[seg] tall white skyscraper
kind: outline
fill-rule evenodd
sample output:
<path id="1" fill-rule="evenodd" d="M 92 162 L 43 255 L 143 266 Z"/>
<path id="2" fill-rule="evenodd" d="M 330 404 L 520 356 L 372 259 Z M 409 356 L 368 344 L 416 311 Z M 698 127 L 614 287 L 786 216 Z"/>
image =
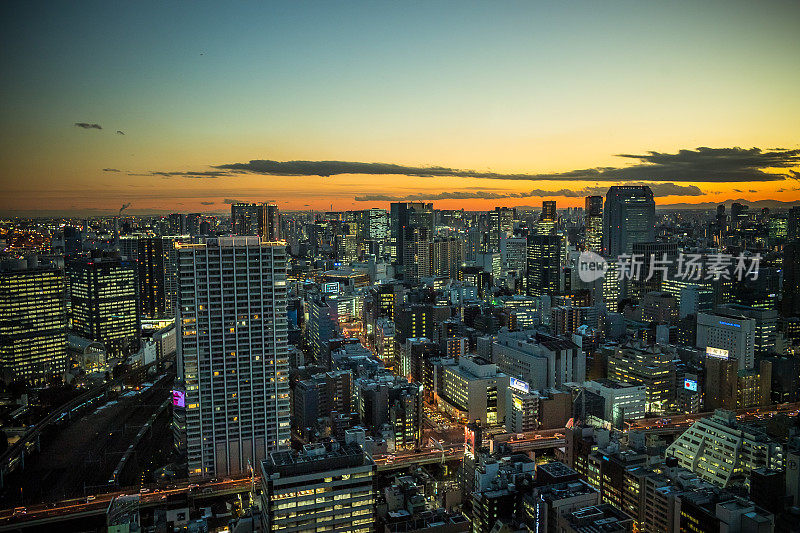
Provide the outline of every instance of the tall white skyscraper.
<path id="1" fill-rule="evenodd" d="M 179 447 L 185 450 L 190 476 L 216 476 L 246 471 L 249 463 L 253 468 L 270 453 L 288 446 L 290 440 L 286 298 L 286 249 L 284 244 L 261 242 L 258 236 L 211 238 L 206 244 L 178 245 L 179 311 L 178 377 L 185 384 L 185 399 L 178 390 L 173 397 Z"/>

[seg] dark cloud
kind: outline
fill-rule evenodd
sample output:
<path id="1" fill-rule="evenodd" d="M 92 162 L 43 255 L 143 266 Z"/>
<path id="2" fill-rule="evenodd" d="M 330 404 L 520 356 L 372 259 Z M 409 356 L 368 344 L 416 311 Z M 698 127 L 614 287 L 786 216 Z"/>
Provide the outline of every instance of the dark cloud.
<path id="1" fill-rule="evenodd" d="M 105 172 L 112 172 L 116 173 L 121 172 L 121 170 L 114 168 L 103 168 L 102 171 Z"/>
<path id="2" fill-rule="evenodd" d="M 93 129 L 102 130 L 102 128 L 99 124 L 93 123 L 79 122 L 75 122 L 74 125 L 81 128 L 86 129 Z"/>
<path id="3" fill-rule="evenodd" d="M 201 205 L 213 205 L 217 202 L 209 201 L 200 201 Z"/>
<path id="4" fill-rule="evenodd" d="M 123 131 L 119 130 L 117 130 L 116 133 L 117 134 L 121 135 L 125 135 L 125 133 Z"/>
<path id="5" fill-rule="evenodd" d="M 743 193 L 743 190 L 739 189 L 733 189 L 733 192 L 739 193 Z"/>
<path id="6" fill-rule="evenodd" d="M 252 160 L 246 163 L 234 163 L 219 165 L 214 168 L 237 172 L 284 176 L 318 176 L 327 177 L 344 174 L 397 175 L 424 177 L 465 177 L 510 180 L 530 180 L 621 181 L 631 180 L 686 182 L 740 182 L 781 180 L 791 176 L 800 179 L 800 173 L 787 169 L 800 165 L 800 149 L 763 151 L 758 148 L 715 148 L 701 147 L 694 150 L 681 150 L 674 154 L 651 151 L 644 154 L 619 154 L 618 157 L 639 161 L 635 164 L 623 167 L 599 167 L 556 173 L 525 174 L 485 172 L 436 166 L 422 167 L 383 163 L 373 163 L 338 161 L 294 161 Z M 786 169 L 786 172 L 770 173 L 764 169 Z"/>
<path id="7" fill-rule="evenodd" d="M 151 171 L 149 175 L 168 177 L 173 177 L 177 176 L 181 177 L 200 178 L 214 178 L 227 175 L 231 173 L 224 171 L 174 171 L 170 172 L 160 171 Z"/>
<path id="8" fill-rule="evenodd" d="M 225 198 L 223 201 L 223 203 L 228 204 L 233 204 L 240 203 L 243 201 L 241 200 Z"/>
<path id="9" fill-rule="evenodd" d="M 514 192 L 496 192 L 477 190 L 460 191 L 436 193 L 419 193 L 401 196 L 395 196 L 379 194 L 356 196 L 354 201 L 407 201 L 465 199 L 494 199 L 540 197 L 583 197 L 593 195 L 605 195 L 609 187 L 592 186 L 580 189 L 567 189 L 551 190 L 535 189 L 531 191 L 518 193 Z M 655 196 L 700 196 L 704 194 L 697 186 L 691 185 L 684 186 L 671 183 L 655 184 L 649 184 Z M 644 185 L 641 183 L 626 183 L 626 185 Z"/>

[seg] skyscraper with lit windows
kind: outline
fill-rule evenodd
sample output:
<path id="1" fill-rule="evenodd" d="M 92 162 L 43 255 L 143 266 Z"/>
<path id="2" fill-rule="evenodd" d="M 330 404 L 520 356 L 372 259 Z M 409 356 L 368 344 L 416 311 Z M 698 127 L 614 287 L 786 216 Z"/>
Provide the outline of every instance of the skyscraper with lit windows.
<path id="1" fill-rule="evenodd" d="M 259 236 L 241 237 L 211 239 L 202 245 L 178 245 L 179 314 L 178 377 L 185 386 L 185 422 L 185 436 L 181 436 L 191 476 L 214 476 L 246 471 L 249 464 L 254 467 L 270 453 L 288 446 L 290 437 L 288 372 L 286 270 L 287 253 L 284 243 L 261 242 Z"/>
<path id="2" fill-rule="evenodd" d="M 0 262 L 0 369 L 7 379 L 23 381 L 30 385 L 40 386 L 55 378 L 59 378 L 66 369 L 67 355 L 67 319 L 65 301 L 65 282 L 63 270 L 44 265 L 39 265 L 36 259 L 12 259 Z"/>
<path id="3" fill-rule="evenodd" d="M 603 239 L 603 200 L 602 196 L 589 196 L 585 198 L 585 208 L 584 212 L 585 220 L 585 245 L 586 249 L 597 253 L 602 253 Z"/>
<path id="4" fill-rule="evenodd" d="M 126 356 L 135 353 L 139 350 L 141 338 L 137 280 L 137 266 L 135 262 L 112 256 L 103 256 L 76 260 L 68 265 L 71 305 L 72 331 L 78 336 L 104 344 L 107 354 L 115 356 Z"/>

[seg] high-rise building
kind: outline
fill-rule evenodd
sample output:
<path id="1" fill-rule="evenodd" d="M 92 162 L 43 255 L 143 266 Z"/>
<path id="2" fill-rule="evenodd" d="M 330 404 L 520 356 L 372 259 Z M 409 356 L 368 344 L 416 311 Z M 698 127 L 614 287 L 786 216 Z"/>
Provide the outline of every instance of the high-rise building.
<path id="1" fill-rule="evenodd" d="M 176 235 L 184 235 L 188 233 L 187 220 L 186 214 L 178 213 L 171 213 L 168 218 L 170 233 Z"/>
<path id="2" fill-rule="evenodd" d="M 603 239 L 603 200 L 602 196 L 589 196 L 585 198 L 585 208 L 584 212 L 585 222 L 585 245 L 586 249 L 597 253 L 602 253 Z"/>
<path id="3" fill-rule="evenodd" d="M 675 269 L 671 265 L 677 264 L 678 246 L 676 242 L 636 242 L 631 245 L 632 254 L 642 263 L 640 275 L 628 280 L 629 288 L 628 295 L 639 299 L 650 291 L 662 291 L 663 281 L 675 275 Z"/>
<path id="4" fill-rule="evenodd" d="M 74 256 L 82 251 L 82 233 L 79 227 L 69 226 L 64 226 L 63 230 L 64 250 L 64 256 Z"/>
<path id="5" fill-rule="evenodd" d="M 161 241 L 163 273 L 163 278 L 164 316 L 171 318 L 176 316 L 177 310 L 178 270 L 178 255 L 176 245 L 181 242 L 189 242 L 191 238 L 187 235 L 177 235 L 173 236 L 162 236 Z"/>
<path id="6" fill-rule="evenodd" d="M 318 419 L 325 417 L 329 417 L 334 413 L 350 417 L 355 408 L 352 404 L 353 394 L 352 372 L 348 370 L 337 370 L 314 375 L 307 379 L 298 381 L 291 393 L 293 420 L 295 427 L 304 438 L 310 430 L 315 431 Z"/>
<path id="7" fill-rule="evenodd" d="M 800 206 L 794 206 L 787 212 L 786 223 L 786 237 L 788 241 L 793 241 L 800 240 Z"/>
<path id="8" fill-rule="evenodd" d="M 65 301 L 65 282 L 63 270 L 45 265 L 39 265 L 35 258 L 18 260 L 10 259 L 0 263 L 0 369 L 9 380 L 21 380 L 32 386 L 42 386 L 54 378 L 59 378 L 66 369 L 67 357 L 67 319 Z"/>
<path id="9" fill-rule="evenodd" d="M 404 281 L 411 283 L 418 283 L 422 278 L 431 276 L 431 261 L 430 254 L 431 250 L 430 241 L 430 234 L 427 228 L 416 226 L 405 227 L 403 247 Z"/>
<path id="10" fill-rule="evenodd" d="M 413 227 L 427 228 L 430 240 L 434 234 L 434 212 L 432 203 L 413 202 L 409 203 L 402 202 L 390 204 L 390 235 L 389 250 L 391 261 L 403 266 L 405 258 L 405 248 L 406 228 Z"/>
<path id="11" fill-rule="evenodd" d="M 763 355 L 767 355 L 775 352 L 778 315 L 776 310 L 772 309 L 762 309 L 736 304 L 724 304 L 717 307 L 717 314 L 727 316 L 739 318 L 752 318 L 755 322 L 754 351 L 756 356 Z"/>
<path id="12" fill-rule="evenodd" d="M 335 256 L 337 261 L 343 263 L 351 263 L 358 259 L 358 222 L 349 222 L 342 224 L 337 224 L 337 228 L 334 237 Z"/>
<path id="13" fill-rule="evenodd" d="M 365 217 L 364 232 L 365 238 L 380 241 L 385 241 L 388 237 L 388 215 L 385 209 L 372 208 L 365 211 Z"/>
<path id="14" fill-rule="evenodd" d="M 560 235 L 550 234 L 552 235 L 529 235 L 527 245 L 527 294 L 531 296 L 553 295 L 559 292 L 560 286 L 562 247 L 562 239 Z"/>
<path id="15" fill-rule="evenodd" d="M 122 258 L 132 261 L 136 261 L 138 259 L 139 241 L 146 237 L 140 233 L 135 233 L 130 235 L 124 235 L 120 236 L 117 242 L 117 247 Z"/>
<path id="16" fill-rule="evenodd" d="M 268 457 L 260 463 L 261 483 L 261 525 L 263 531 L 302 531 L 313 530 L 333 532 L 366 533 L 375 531 L 375 475 L 378 467 L 357 442 L 338 443 L 332 442 L 327 444 L 308 444 L 300 451 L 285 451 L 270 453 Z"/>
<path id="17" fill-rule="evenodd" d="M 264 241 L 276 241 L 281 239 L 279 210 L 277 204 L 255 203 L 235 203 L 231 205 L 231 217 L 233 233 L 239 235 L 259 235 Z"/>
<path id="18" fill-rule="evenodd" d="M 506 207 L 495 207 L 493 211 L 488 211 L 489 234 L 488 245 L 489 251 L 500 251 L 500 243 L 502 239 L 512 234 L 513 230 L 513 209 Z"/>
<path id="19" fill-rule="evenodd" d="M 212 476 L 246 471 L 248 464 L 257 464 L 274 451 L 288 446 L 290 433 L 289 420 L 288 353 L 287 339 L 286 250 L 283 244 L 261 242 L 258 236 L 248 237 L 222 237 L 197 245 L 179 245 L 178 377 L 185 383 L 185 438 L 188 467 L 190 476 Z"/>
<path id="20" fill-rule="evenodd" d="M 557 226 L 558 220 L 556 205 L 556 201 L 543 201 L 542 206 L 542 211 L 537 226 L 537 234 L 542 235 L 548 235 L 554 232 Z"/>
<path id="21" fill-rule="evenodd" d="M 782 304 L 784 317 L 800 316 L 800 240 L 794 240 L 785 246 L 783 252 L 783 297 Z"/>
<path id="22" fill-rule="evenodd" d="M 743 229 L 747 222 L 749 215 L 749 206 L 735 202 L 731 205 L 730 226 L 731 230 L 738 230 Z"/>
<path id="23" fill-rule="evenodd" d="M 138 240 L 137 264 L 141 315 L 145 318 L 151 319 L 165 316 L 165 294 L 164 243 L 160 237 L 145 237 Z"/>
<path id="24" fill-rule="evenodd" d="M 736 405 L 737 378 L 738 372 L 738 360 L 715 357 L 706 357 L 704 367 L 705 372 L 704 395 L 704 409 L 711 411 L 718 409 L 735 409 Z"/>
<path id="25" fill-rule="evenodd" d="M 463 255 L 463 246 L 461 240 L 454 238 L 438 238 L 430 242 L 430 276 L 445 277 L 455 279 L 458 274 L 458 269 L 462 261 Z"/>
<path id="26" fill-rule="evenodd" d="M 612 186 L 607 193 L 603 213 L 603 233 L 604 251 L 613 258 L 625 253 L 631 254 L 633 243 L 650 242 L 655 241 L 655 203 L 652 191 L 649 186 Z"/>
<path id="27" fill-rule="evenodd" d="M 103 344 L 109 356 L 127 356 L 139 351 L 141 337 L 137 279 L 135 262 L 115 257 L 106 256 L 73 261 L 68 266 L 72 319 L 72 331 L 79 336 Z"/>
<path id="28" fill-rule="evenodd" d="M 520 238 L 507 238 L 501 239 L 500 247 L 502 264 L 504 268 L 515 269 L 525 273 L 527 262 L 527 240 L 524 236 Z"/>
<path id="29" fill-rule="evenodd" d="M 638 341 L 634 341 L 619 347 L 608 357 L 608 377 L 618 381 L 638 385 L 644 385 L 646 390 L 646 411 L 659 413 L 665 411 L 675 399 L 675 367 L 674 360 L 678 358 L 676 352 L 663 345 L 648 345 Z"/>
<path id="30" fill-rule="evenodd" d="M 189 235 L 194 236 L 200 235 L 200 226 L 202 222 L 203 216 L 201 213 L 190 213 L 186 215 L 187 232 Z"/>
<path id="31" fill-rule="evenodd" d="M 716 314 L 698 313 L 697 318 L 697 341 L 696 346 L 704 351 L 707 357 L 714 357 L 726 359 L 738 359 L 739 369 L 753 369 L 755 364 L 755 336 L 756 332 L 755 319 L 720 312 Z"/>

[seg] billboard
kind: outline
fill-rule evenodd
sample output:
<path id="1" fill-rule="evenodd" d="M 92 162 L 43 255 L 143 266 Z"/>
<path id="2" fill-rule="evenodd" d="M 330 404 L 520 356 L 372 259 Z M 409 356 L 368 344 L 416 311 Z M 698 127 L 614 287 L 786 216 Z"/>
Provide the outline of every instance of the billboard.
<path id="1" fill-rule="evenodd" d="M 684 387 L 685 389 L 690 391 L 697 392 L 698 388 L 698 385 L 696 380 L 686 379 L 684 379 Z"/>
<path id="2" fill-rule="evenodd" d="M 340 291 L 340 287 L 339 282 L 329 282 L 323 284 L 323 293 L 339 293 Z"/>
<path id="3" fill-rule="evenodd" d="M 729 359 L 729 354 L 728 350 L 712 347 L 706 347 L 706 357 L 712 357 L 722 359 Z"/>
<path id="4" fill-rule="evenodd" d="M 510 376 L 510 381 L 509 383 L 510 387 L 525 393 L 529 393 L 530 391 L 529 384 L 526 382 L 516 378 Z"/>
<path id="5" fill-rule="evenodd" d="M 185 408 L 185 392 L 178 390 L 172 390 L 172 403 L 173 407 Z"/>

